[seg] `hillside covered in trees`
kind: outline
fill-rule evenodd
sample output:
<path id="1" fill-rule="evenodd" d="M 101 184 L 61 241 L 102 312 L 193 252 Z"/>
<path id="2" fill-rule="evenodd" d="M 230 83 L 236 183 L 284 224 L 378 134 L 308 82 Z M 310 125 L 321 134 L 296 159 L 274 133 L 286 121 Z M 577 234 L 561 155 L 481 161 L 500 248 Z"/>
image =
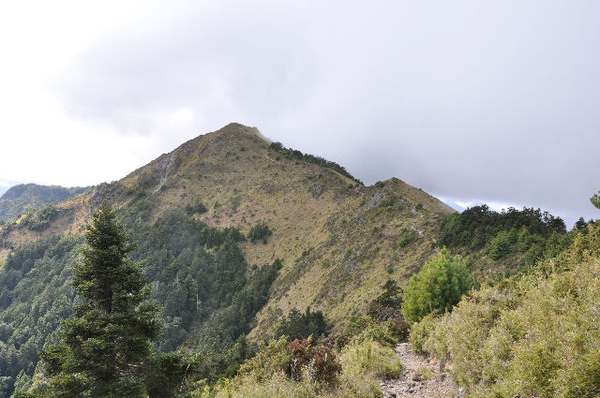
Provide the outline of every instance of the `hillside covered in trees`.
<path id="1" fill-rule="evenodd" d="M 413 325 L 410 339 L 416 350 L 450 360 L 455 379 L 474 397 L 592 397 L 600 395 L 600 353 L 598 349 L 600 338 L 598 303 L 599 303 L 600 227 L 598 222 L 578 223 L 577 227 L 559 240 L 565 244 L 560 247 L 554 245 L 528 270 L 503 279 L 492 286 L 485 284 L 461 300 L 451 312 L 432 312 Z M 554 239 L 548 238 L 546 246 Z"/>
<path id="2" fill-rule="evenodd" d="M 67 188 L 56 186 L 45 186 L 34 184 L 19 184 L 8 189 L 0 198 L 0 223 L 7 221 L 18 216 L 41 208 L 47 205 L 63 201 L 73 196 L 83 192 L 86 188 L 74 187 L 76 188 Z"/>
<path id="3" fill-rule="evenodd" d="M 23 213 L 0 226 L 0 396 L 45 396 L 52 393 L 53 361 L 48 349 L 63 342 L 81 305 L 82 293 L 77 271 L 89 250 L 85 235 L 103 203 L 109 205 L 128 242 L 127 259 L 138 266 L 148 291 L 143 301 L 155 305 L 160 334 L 147 338 L 154 355 L 128 363 L 135 380 L 161 380 L 155 372 L 168 376 L 172 383 L 132 383 L 140 396 L 379 396 L 379 378 L 399 376 L 401 368 L 391 346 L 407 338 L 420 350 L 448 358 L 456 370 L 457 379 L 475 394 L 489 379 L 469 379 L 461 374 L 460 350 L 445 341 L 433 339 L 454 326 L 449 317 L 460 316 L 471 301 L 488 292 L 514 292 L 527 296 L 524 286 L 539 277 L 552 278 L 557 269 L 570 273 L 579 259 L 567 266 L 553 267 L 576 248 L 592 244 L 596 223 L 581 221 L 569 232 L 562 220 L 542 211 L 528 208 L 494 212 L 482 205 L 459 214 L 433 197 L 394 178 L 366 187 L 338 164 L 267 141 L 254 128 L 233 124 L 190 141 L 116 182 L 100 185 L 40 209 Z M 77 369 L 63 364 L 60 369 Z"/>

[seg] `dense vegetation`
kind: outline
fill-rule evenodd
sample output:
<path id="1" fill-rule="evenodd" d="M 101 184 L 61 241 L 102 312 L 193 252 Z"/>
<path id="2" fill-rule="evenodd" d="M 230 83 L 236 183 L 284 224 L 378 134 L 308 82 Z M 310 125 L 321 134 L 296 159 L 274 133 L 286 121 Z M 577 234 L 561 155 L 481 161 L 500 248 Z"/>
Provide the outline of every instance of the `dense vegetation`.
<path id="1" fill-rule="evenodd" d="M 308 308 L 304 314 L 294 309 L 280 324 L 274 338 L 267 343 L 260 346 L 256 356 L 248 359 L 242 364 L 236 376 L 216 384 L 211 387 L 207 386 L 201 391 L 206 394 L 213 393 L 218 397 L 240 396 L 273 398 L 297 397 L 376 397 L 381 395 L 379 379 L 398 377 L 402 367 L 392 347 L 404 334 L 405 330 L 398 327 L 401 317 L 395 282 L 389 282 L 384 285 L 384 292 L 371 303 L 370 308 L 386 308 L 383 312 L 396 315 L 385 318 L 379 318 L 367 315 L 354 319 L 351 327 L 343 334 L 335 333 L 329 334 L 326 320 L 320 312 L 312 312 Z M 280 334 L 285 331 L 288 331 L 296 335 Z"/>
<path id="2" fill-rule="evenodd" d="M 157 367 L 166 366 L 182 384 L 173 385 L 160 383 L 184 396 L 200 391 L 208 394 L 249 393 L 255 396 L 285 396 L 289 393 L 311 396 L 376 396 L 378 376 L 397 374 L 399 367 L 388 347 L 408 335 L 408 321 L 413 324 L 410 340 L 417 350 L 452 357 L 458 372 L 472 360 L 461 361 L 461 353 L 468 352 L 465 347 L 454 348 L 451 338 L 457 333 L 465 333 L 463 329 L 449 330 L 449 317 L 459 317 L 483 295 L 496 291 L 486 287 L 473 294 L 468 303 L 460 302 L 456 310 L 450 312 L 463 293 L 473 286 L 465 262 L 445 249 L 412 278 L 405 293 L 392 278 L 381 287 L 381 294 L 370 303 L 364 316 L 354 318 L 345 333 L 331 335 L 331 325 L 321 311 L 293 311 L 281 319 L 271 341 L 260 347 L 244 338 L 251 328 L 254 316 L 268 301 L 271 286 L 282 266 L 281 262 L 249 267 L 238 245 L 248 239 L 260 240 L 273 233 L 264 222 L 257 223 L 245 237 L 237 228 L 214 228 L 204 223 L 196 216 L 205 212 L 207 208 L 199 202 L 188 208 L 167 211 L 151 223 L 147 223 L 151 198 L 142 198 L 134 205 L 117 212 L 134 244 L 130 254 L 133 261 L 143 263 L 144 276 L 152 286 L 150 297 L 161 304 L 159 315 L 162 325 L 162 336 L 153 344 L 157 354 L 172 353 L 156 359 Z M 2 345 L 0 349 L 3 396 L 45 384 L 40 377 L 39 353 L 42 348 L 61 341 L 57 331 L 60 321 L 71 314 L 75 296 L 69 282 L 78 263 L 84 240 L 71 236 L 51 236 L 15 248 L 0 271 L 0 281 L 5 288 L 0 291 Z M 513 222 L 506 222 L 503 215 L 477 209 L 475 218 L 471 212 L 466 213 L 465 220 L 474 219 L 471 239 L 483 241 L 477 248 L 494 259 L 493 242 L 508 232 L 530 228 L 538 238 L 536 242 L 547 247 L 549 238 L 560 236 L 563 247 L 579 230 L 574 230 L 569 235 L 551 215 L 527 211 L 524 217 L 517 211 L 510 211 Z M 448 238 L 453 225 L 463 223 L 462 216 L 453 214 L 442 223 L 442 235 L 451 246 L 460 251 L 462 246 Z M 479 383 L 457 373 L 457 378 L 475 391 Z M 25 305 L 31 309 L 28 317 L 15 316 Z M 582 232 L 594 231 L 594 224 L 587 224 Z M 501 281 L 496 289 L 514 285 Z M 147 391 L 166 391 L 149 385 Z M 518 295 L 509 299 L 521 303 Z M 224 384 L 221 380 L 225 375 L 230 381 Z M 475 236 L 483 230 L 485 238 Z M 514 247 L 519 246 L 520 233 Z M 475 249 L 469 241 L 471 253 Z"/>
<path id="3" fill-rule="evenodd" d="M 344 176 L 352 180 L 361 185 L 363 185 L 361 181 L 353 176 L 342 166 L 334 162 L 325 159 L 321 157 L 310 154 L 305 154 L 300 151 L 289 148 L 284 147 L 280 142 L 274 142 L 270 144 L 270 148 L 275 151 L 276 151 L 282 155 L 291 159 L 303 160 L 312 163 L 316 164 L 323 167 L 332 169 Z"/>
<path id="4" fill-rule="evenodd" d="M 9 397 L 15 388 L 27 389 L 31 383 L 33 375 L 39 360 L 39 352 L 47 343 L 55 343 L 59 341 L 57 330 L 61 320 L 70 315 L 74 292 L 69 283 L 72 275 L 72 268 L 77 258 L 83 239 L 71 236 L 53 236 L 25 244 L 13 251 L 0 271 L 0 346 L 0 396 Z"/>
<path id="5" fill-rule="evenodd" d="M 490 282 L 518 272 L 525 272 L 540 260 L 553 258 L 570 245 L 574 237 L 587 223 L 581 218 L 572 231 L 568 232 L 563 220 L 539 209 L 527 208 L 520 210 L 512 208 L 498 212 L 492 211 L 486 204 L 470 208 L 461 213 L 454 213 L 447 216 L 441 222 L 438 244 L 463 255 L 477 279 Z M 490 260 L 482 262 L 482 257 Z"/>
<path id="6" fill-rule="evenodd" d="M 453 363 L 453 371 L 457 380 L 468 389 L 471 396 L 498 397 L 530 396 L 547 397 L 587 397 L 600 395 L 598 343 L 600 339 L 599 319 L 597 305 L 600 300 L 600 261 L 600 225 L 592 222 L 584 232 L 578 235 L 570 248 L 552 260 L 547 260 L 534 272 L 505 280 L 493 287 L 485 286 L 460 303 L 452 313 L 440 318 L 429 318 L 413 331 L 420 336 L 416 345 L 441 357 L 449 357 Z"/>
<path id="7" fill-rule="evenodd" d="M 327 321 L 321 311 L 312 312 L 309 306 L 304 313 L 302 313 L 296 309 L 293 309 L 280 323 L 275 332 L 275 337 L 285 335 L 292 340 L 299 340 L 311 337 L 317 339 L 327 336 L 331 331 L 331 326 Z"/>
<path id="8" fill-rule="evenodd" d="M 484 285 L 459 303 L 451 313 L 429 315 L 413 326 L 410 338 L 412 345 L 417 351 L 430 353 L 451 360 L 453 377 L 474 397 L 512 397 L 516 396 L 557 397 L 590 397 L 600 395 L 600 358 L 598 348 L 600 340 L 599 317 L 597 306 L 600 301 L 600 223 L 591 221 L 586 223 L 580 220 L 570 235 L 570 245 L 552 257 L 544 256 L 527 272 L 509 277 L 492 286 Z M 592 204 L 600 205 L 593 197 Z"/>
<path id="9" fill-rule="evenodd" d="M 265 245 L 268 239 L 272 234 L 272 232 L 266 223 L 262 222 L 259 222 L 249 230 L 247 237 L 253 244 L 258 241 L 262 241 Z"/>
<path id="10" fill-rule="evenodd" d="M 476 289 L 464 259 L 444 249 L 413 276 L 404 293 L 392 279 L 382 286 L 380 295 L 371 302 L 366 315 L 354 318 L 342 344 L 330 352 L 323 349 L 324 339 L 316 345 L 301 332 L 294 336 L 295 340 L 281 338 L 260 349 L 258 356 L 242 365 L 240 374 L 226 384 L 215 387 L 219 397 L 238 394 L 252 396 L 373 396 L 377 394 L 369 376 L 362 378 L 349 370 L 354 366 L 372 377 L 373 361 L 386 365 L 385 346 L 407 337 L 408 323 L 412 324 L 409 340 L 417 352 L 427 352 L 451 360 L 454 378 L 468 389 L 469 396 L 582 396 L 595 396 L 600 392 L 599 361 L 595 347 L 600 339 L 595 303 L 599 302 L 597 282 L 600 228 L 594 221 L 580 226 L 567 234 L 563 221 L 548 214 L 528 209 L 496 213 L 476 208 L 461 220 L 461 215 L 450 215 L 442 226 L 442 234 L 451 232 L 448 222 L 472 221 L 471 238 L 458 244 L 450 239 L 445 242 L 471 256 L 485 256 L 499 262 L 511 255 L 533 263 L 517 274 Z M 293 310 L 281 323 L 277 334 L 303 329 L 310 323 L 311 313 L 308 309 L 305 314 Z M 514 231 L 520 231 L 504 255 L 497 255 L 496 249 L 502 237 L 514 235 Z M 391 365 L 391 373 L 381 369 L 374 378 L 393 375 L 399 370 Z M 542 248 L 536 257 L 527 256 L 532 244 L 537 244 Z M 333 358 L 333 362 L 325 365 L 314 358 Z M 530 229 L 530 247 L 523 246 Z M 470 257 L 471 266 L 477 261 Z"/>
<path id="11" fill-rule="evenodd" d="M 463 212 L 450 215 L 442 222 L 439 240 L 441 245 L 449 247 L 468 247 L 474 249 L 478 249 L 483 247 L 501 232 L 506 232 L 527 230 L 530 235 L 547 237 L 554 233 L 566 234 L 566 227 L 564 221 L 559 217 L 555 217 L 547 212 L 543 212 L 539 209 L 527 208 L 520 210 L 513 208 L 498 213 L 492 210 L 486 205 L 470 207 Z"/>
<path id="12" fill-rule="evenodd" d="M 282 319 L 273 340 L 260 350 L 259 358 L 269 356 L 269 347 L 279 347 L 287 362 L 280 363 L 274 373 L 252 368 L 251 359 L 260 349 L 243 338 L 249 331 L 253 316 L 268 300 L 270 286 L 282 264 L 278 261 L 258 267 L 248 267 L 237 245 L 245 237 L 235 228 L 218 229 L 210 227 L 184 212 L 172 211 L 159 218 L 148 228 L 129 218 L 126 212 L 117 212 L 122 220 L 128 221 L 135 246 L 129 256 L 137 263 L 142 261 L 146 278 L 152 285 L 151 298 L 163 303 L 160 311 L 163 327 L 162 337 L 154 346 L 158 353 L 172 352 L 185 345 L 194 349 L 174 357 L 165 357 L 157 366 L 166 366 L 185 383 L 171 386 L 184 396 L 200 389 L 219 394 L 229 389 L 250 388 L 246 381 L 243 388 L 236 380 L 248 380 L 249 374 L 261 380 L 251 388 L 270 390 L 282 375 L 293 378 L 287 386 L 291 389 L 307 389 L 309 395 L 347 391 L 348 396 L 372 396 L 378 389 L 377 376 L 397 374 L 400 368 L 392 350 L 385 347 L 397 340 L 397 319 L 364 317 L 356 320 L 348 335 L 353 340 L 346 346 L 349 337 L 338 335 L 328 336 L 332 328 L 322 312 L 308 309 L 304 312 L 294 311 Z M 5 289 L 1 290 L 3 333 L 0 354 L 3 376 L 3 396 L 10 396 L 13 390 L 22 391 L 48 384 L 40 376 L 39 353 L 43 347 L 59 343 L 61 338 L 57 331 L 61 320 L 69 316 L 75 303 L 75 293 L 70 284 L 75 269 L 81 265 L 79 254 L 84 248 L 83 239 L 54 236 L 15 248 L 0 273 Z M 401 319 L 397 284 L 387 283 L 388 289 L 371 306 Z M 46 349 L 46 375 L 61 375 L 64 365 L 55 358 L 63 356 L 64 350 Z M 241 365 L 242 373 L 232 383 L 225 386 L 218 381 L 224 376 L 234 377 Z M 29 317 L 15 316 L 25 305 L 31 308 Z M 204 387 L 194 384 L 193 380 L 204 380 Z M 33 284 L 40 272 L 46 277 Z M 187 363 L 185 371 L 181 371 L 181 361 Z M 285 343 L 278 342 L 283 334 Z M 17 368 L 19 373 L 9 373 Z"/>
<path id="13" fill-rule="evenodd" d="M 151 224 L 141 222 L 139 209 L 144 207 L 141 202 L 137 208 L 117 212 L 127 229 L 134 246 L 131 256 L 132 261 L 142 263 L 145 277 L 152 287 L 150 294 L 152 299 L 161 304 L 160 315 L 163 325 L 162 337 L 154 344 L 158 353 L 172 352 L 186 344 L 193 346 L 202 359 L 200 376 L 215 379 L 221 376 L 233 360 L 228 352 L 239 338 L 249 332 L 253 317 L 268 300 L 270 287 L 282 265 L 279 260 L 257 267 L 249 267 L 238 245 L 245 239 L 242 233 L 234 227 L 221 229 L 209 227 L 184 211 L 168 212 Z M 40 350 L 49 343 L 57 343 L 60 337 L 57 331 L 60 321 L 71 314 L 76 294 L 70 284 L 84 239 L 70 235 L 62 236 L 53 235 L 15 248 L 0 271 L 0 373 L 0 396 L 10 396 L 14 388 L 25 390 L 32 385 Z"/>

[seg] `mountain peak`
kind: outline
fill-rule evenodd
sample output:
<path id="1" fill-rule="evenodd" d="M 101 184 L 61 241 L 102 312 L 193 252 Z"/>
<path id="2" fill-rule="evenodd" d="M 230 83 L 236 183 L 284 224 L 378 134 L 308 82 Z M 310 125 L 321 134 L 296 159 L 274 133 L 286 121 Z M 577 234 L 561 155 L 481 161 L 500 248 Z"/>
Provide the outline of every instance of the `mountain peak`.
<path id="1" fill-rule="evenodd" d="M 214 135 L 215 136 L 226 136 L 231 138 L 236 137 L 256 137 L 268 143 L 272 142 L 262 135 L 259 130 L 255 127 L 247 126 L 236 122 L 232 122 L 218 130 L 211 133 L 205 134 L 208 136 Z"/>

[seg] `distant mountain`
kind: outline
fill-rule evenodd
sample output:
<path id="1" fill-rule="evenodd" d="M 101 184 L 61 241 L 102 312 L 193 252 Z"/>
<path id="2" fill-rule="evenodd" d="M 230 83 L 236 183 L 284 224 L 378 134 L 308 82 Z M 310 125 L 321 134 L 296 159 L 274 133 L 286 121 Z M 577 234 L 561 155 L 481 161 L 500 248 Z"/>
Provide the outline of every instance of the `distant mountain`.
<path id="1" fill-rule="evenodd" d="M 0 181 L 0 196 L 4 194 L 10 187 L 9 185 L 1 185 L 2 181 Z"/>
<path id="2" fill-rule="evenodd" d="M 19 184 L 8 189 L 0 198 L 0 221 L 6 221 L 26 212 L 43 207 L 46 205 L 62 201 L 82 192 L 87 188 L 76 187 L 72 188 L 66 188 L 58 186 L 46 186 L 34 184 Z"/>
<path id="3" fill-rule="evenodd" d="M 0 201 L 13 204 L 11 220 L 0 227 L 0 376 L 0 396 L 11 393 L 15 385 L 29 386 L 38 360 L 37 351 L 49 342 L 57 341 L 59 321 L 70 313 L 74 297 L 70 282 L 71 271 L 83 243 L 82 235 L 92 213 L 103 200 L 112 204 L 136 247 L 132 259 L 142 262 L 154 299 L 162 306 L 163 339 L 158 345 L 158 351 L 172 351 L 182 346 L 215 349 L 220 353 L 240 336 L 248 335 L 251 340 L 263 340 L 272 336 L 279 322 L 293 309 L 323 311 L 337 332 L 345 330 L 352 316 L 364 315 L 370 302 L 381 293 L 381 286 L 391 277 L 404 287 L 410 277 L 435 255 L 437 235 L 441 219 L 455 211 L 430 195 L 395 178 L 366 187 L 338 164 L 266 140 L 255 128 L 232 123 L 218 131 L 194 138 L 118 181 L 99 185 L 72 197 L 75 192 L 56 187 L 23 186 L 11 188 Z M 27 210 L 52 201 L 57 201 L 53 206 L 23 214 Z"/>

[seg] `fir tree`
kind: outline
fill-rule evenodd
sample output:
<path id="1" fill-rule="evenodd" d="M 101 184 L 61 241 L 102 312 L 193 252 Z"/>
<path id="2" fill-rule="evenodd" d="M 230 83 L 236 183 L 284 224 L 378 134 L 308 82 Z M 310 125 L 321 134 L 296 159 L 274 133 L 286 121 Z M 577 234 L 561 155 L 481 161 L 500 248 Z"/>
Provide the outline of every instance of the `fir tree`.
<path id="1" fill-rule="evenodd" d="M 147 301 L 149 291 L 139 265 L 129 261 L 128 256 L 132 248 L 123 229 L 116 221 L 114 212 L 110 205 L 104 203 L 94 215 L 92 223 L 87 229 L 85 237 L 87 245 L 82 251 L 82 260 L 74 268 L 73 286 L 82 300 L 81 304 L 74 305 L 72 317 L 63 322 L 62 343 L 40 353 L 50 380 L 50 395 L 62 397 L 137 397 L 148 394 L 144 385 L 144 373 L 152 357 L 151 342 L 159 337 L 160 323 L 157 318 L 157 307 Z"/>

